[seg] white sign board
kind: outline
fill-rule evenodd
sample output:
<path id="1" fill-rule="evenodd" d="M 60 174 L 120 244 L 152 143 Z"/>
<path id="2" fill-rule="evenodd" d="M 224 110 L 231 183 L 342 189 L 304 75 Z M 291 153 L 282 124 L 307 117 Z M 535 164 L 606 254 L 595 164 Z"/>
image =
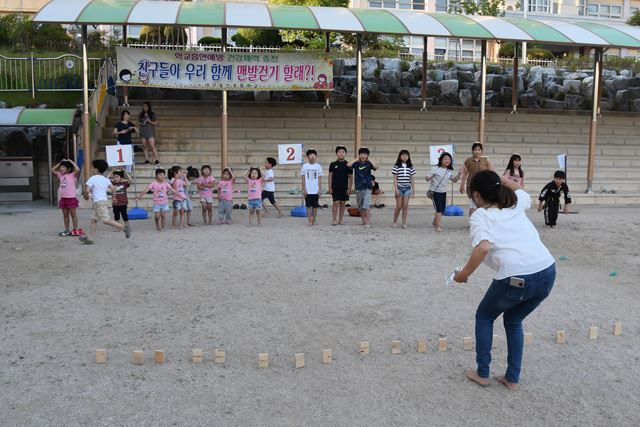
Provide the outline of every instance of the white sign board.
<path id="1" fill-rule="evenodd" d="M 286 164 L 299 164 L 303 163 L 303 144 L 278 144 L 279 162 L 281 165 Z"/>
<path id="2" fill-rule="evenodd" d="M 116 145 L 106 146 L 106 154 L 107 162 L 110 167 L 125 166 L 129 166 L 133 164 L 133 146 L 129 144 L 125 145 Z"/>
<path id="3" fill-rule="evenodd" d="M 434 166 L 438 164 L 439 157 L 443 152 L 447 152 L 453 156 L 454 152 L 454 146 L 450 144 L 448 145 L 440 145 L 430 146 L 430 164 Z"/>
<path id="4" fill-rule="evenodd" d="M 564 169 L 566 168 L 566 164 L 567 154 L 561 154 L 557 156 L 557 158 L 559 166 L 560 169 Z"/>

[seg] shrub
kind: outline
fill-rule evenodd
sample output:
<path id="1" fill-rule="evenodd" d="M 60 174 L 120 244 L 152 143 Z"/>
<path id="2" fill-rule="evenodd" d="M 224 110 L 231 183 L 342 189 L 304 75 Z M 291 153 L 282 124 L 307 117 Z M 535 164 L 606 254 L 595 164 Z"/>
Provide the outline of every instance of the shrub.
<path id="1" fill-rule="evenodd" d="M 527 57 L 530 59 L 546 60 L 550 60 L 554 59 L 554 57 L 553 53 L 548 50 L 541 48 L 532 48 L 527 50 Z"/>
<path id="2" fill-rule="evenodd" d="M 222 41 L 221 38 L 209 36 L 205 36 L 198 40 L 198 44 L 203 45 L 209 46 L 216 45 L 220 45 Z"/>
<path id="3" fill-rule="evenodd" d="M 405 72 L 408 71 L 409 71 L 410 65 L 408 61 L 404 60 L 402 60 L 400 64 L 401 71 Z"/>
<path id="4" fill-rule="evenodd" d="M 498 55 L 500 57 L 509 58 L 513 58 L 514 54 L 514 44 L 511 42 L 503 42 L 505 43 L 501 43 Z"/>

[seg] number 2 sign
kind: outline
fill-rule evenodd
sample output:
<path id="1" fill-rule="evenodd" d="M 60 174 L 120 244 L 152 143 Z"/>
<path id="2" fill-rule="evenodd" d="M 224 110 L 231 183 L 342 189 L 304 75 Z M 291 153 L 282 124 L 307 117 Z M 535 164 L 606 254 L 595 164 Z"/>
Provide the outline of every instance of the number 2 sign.
<path id="1" fill-rule="evenodd" d="M 299 164 L 303 162 L 303 158 L 302 154 L 303 146 L 302 144 L 278 144 L 279 162 L 281 164 Z"/>
<path id="2" fill-rule="evenodd" d="M 113 145 L 109 146 L 106 146 L 106 154 L 107 162 L 110 167 L 121 166 L 129 166 L 133 164 L 133 152 L 132 145 Z"/>

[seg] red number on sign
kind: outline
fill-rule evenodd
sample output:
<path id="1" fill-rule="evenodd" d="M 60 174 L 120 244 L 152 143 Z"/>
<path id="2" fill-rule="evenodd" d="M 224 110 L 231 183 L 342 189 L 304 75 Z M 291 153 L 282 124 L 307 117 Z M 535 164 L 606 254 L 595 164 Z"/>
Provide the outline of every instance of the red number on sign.
<path id="1" fill-rule="evenodd" d="M 287 151 L 287 161 L 291 161 L 295 160 L 295 149 L 292 147 L 288 147 L 286 151 Z"/>
<path id="2" fill-rule="evenodd" d="M 123 158 L 122 149 L 118 149 L 117 151 L 118 155 L 118 161 L 119 163 L 123 163 L 124 162 Z"/>

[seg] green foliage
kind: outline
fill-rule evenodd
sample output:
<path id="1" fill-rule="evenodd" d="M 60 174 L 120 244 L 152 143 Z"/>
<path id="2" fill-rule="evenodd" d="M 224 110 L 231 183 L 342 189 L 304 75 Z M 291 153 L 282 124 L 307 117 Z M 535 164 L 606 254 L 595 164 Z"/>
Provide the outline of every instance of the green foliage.
<path id="1" fill-rule="evenodd" d="M 513 58 L 514 54 L 514 43 L 512 42 L 504 42 L 502 43 L 501 43 L 499 51 L 498 56 L 502 58 Z"/>
<path id="2" fill-rule="evenodd" d="M 452 11 L 456 13 L 463 13 L 469 15 L 498 16 L 504 16 L 505 0 L 461 0 L 458 4 L 451 7 Z"/>
<path id="3" fill-rule="evenodd" d="M 380 68 L 376 68 L 374 71 L 374 75 L 376 78 L 380 78 L 381 73 L 381 69 Z"/>
<path id="4" fill-rule="evenodd" d="M 198 44 L 201 45 L 211 46 L 212 45 L 220 45 L 221 43 L 221 38 L 209 36 L 205 36 L 198 40 Z"/>
<path id="5" fill-rule="evenodd" d="M 143 26 L 140 31 L 139 38 L 140 42 L 152 44 L 167 44 L 182 45 L 187 43 L 187 33 L 185 27 L 167 26 Z"/>
<path id="6" fill-rule="evenodd" d="M 554 57 L 553 53 L 548 50 L 541 48 L 530 48 L 532 49 L 527 49 L 527 56 L 529 59 L 546 60 L 552 60 L 555 58 Z"/>
<path id="7" fill-rule="evenodd" d="M 410 65 L 408 61 L 404 60 L 403 59 L 400 63 L 400 67 L 403 72 L 409 71 Z"/>
<path id="8" fill-rule="evenodd" d="M 71 41 L 64 28 L 58 24 L 36 24 L 32 22 L 30 16 L 22 13 L 14 13 L 3 16 L 0 20 L 0 45 L 9 46 L 13 47 L 19 50 L 29 50 L 33 48 L 40 49 L 63 48 L 67 48 Z"/>
<path id="9" fill-rule="evenodd" d="M 560 101 L 565 101 L 566 99 L 566 93 L 561 91 L 559 91 L 554 98 L 555 100 Z"/>
<path id="10" fill-rule="evenodd" d="M 627 21 L 627 24 L 630 25 L 636 26 L 640 26 L 640 10 L 636 10 L 629 18 Z"/>
<path id="11" fill-rule="evenodd" d="M 283 46 L 283 41 L 278 30 L 266 30 L 250 28 L 242 28 L 230 39 L 235 42 L 237 46 Z"/>

